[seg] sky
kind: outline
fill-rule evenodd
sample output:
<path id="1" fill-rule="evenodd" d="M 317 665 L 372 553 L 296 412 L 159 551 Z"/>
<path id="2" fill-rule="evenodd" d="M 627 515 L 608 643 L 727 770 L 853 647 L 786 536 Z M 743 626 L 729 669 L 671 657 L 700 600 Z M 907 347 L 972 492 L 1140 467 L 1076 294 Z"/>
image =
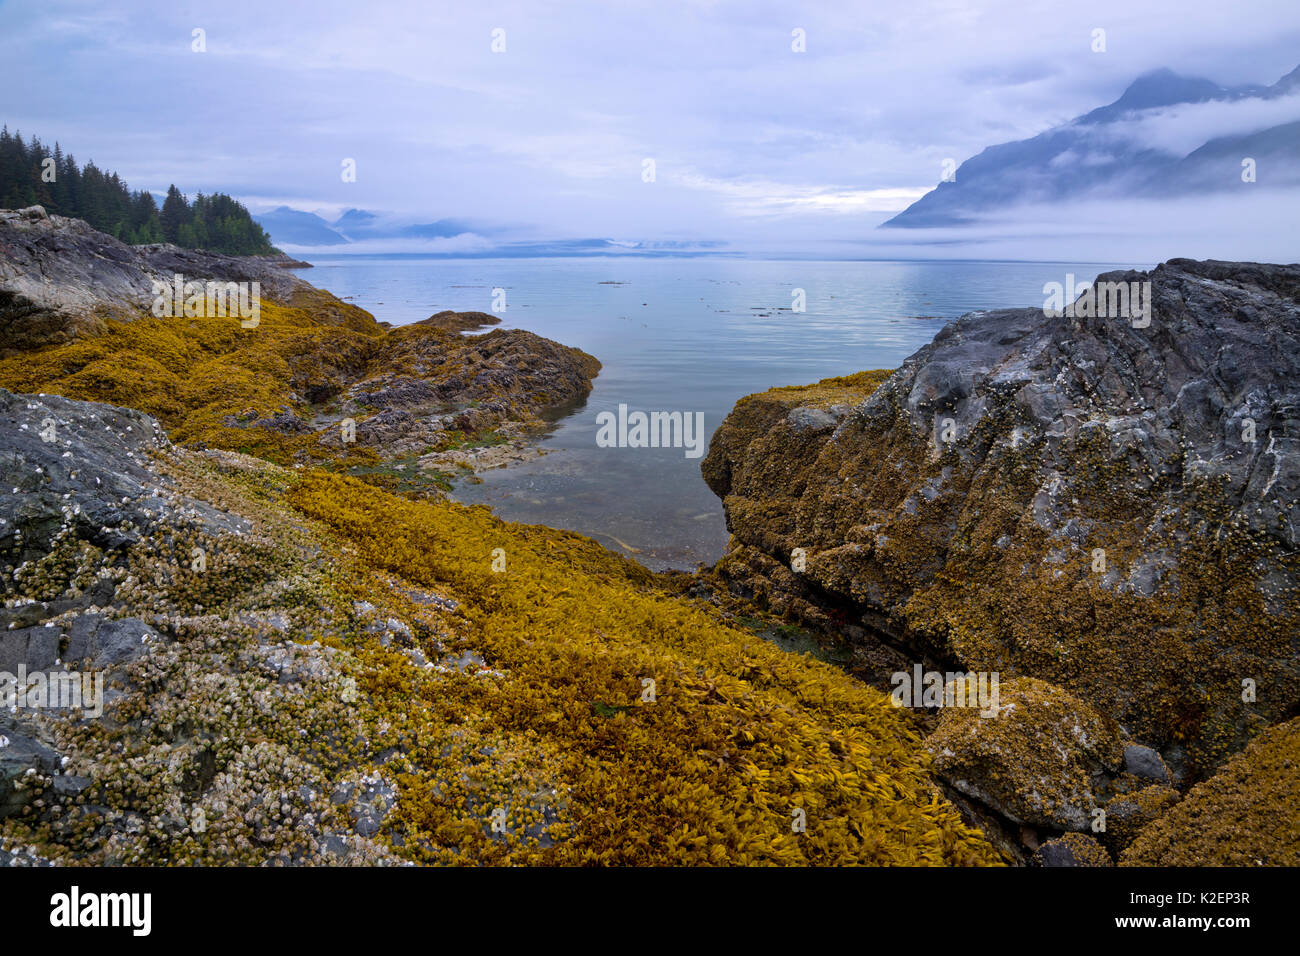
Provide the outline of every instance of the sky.
<path id="1" fill-rule="evenodd" d="M 927 0 L 803 3 L 624 0 L 617 2 L 269 2 L 138 0 L 115 10 L 101 1 L 0 2 L 0 119 L 123 176 L 134 189 L 230 192 L 256 211 L 282 204 L 332 217 L 353 206 L 419 222 L 450 218 L 469 220 L 480 234 L 440 241 L 446 249 L 483 241 L 604 237 L 644 240 L 721 240 L 763 249 L 848 243 L 890 254 L 904 240 L 925 255 L 955 254 L 943 237 L 881 237 L 874 228 L 935 186 L 946 158 L 960 162 L 995 143 L 1028 137 L 1113 100 L 1142 72 L 1161 67 L 1227 84 L 1272 83 L 1300 64 L 1300 5 L 1293 0 L 1092 0 L 1088 3 Z M 1175 224 L 1198 222 L 1195 208 L 1169 209 L 1167 227 L 1146 223 L 1135 236 L 1108 234 L 1105 218 L 1075 230 L 1061 228 L 1066 211 L 998 225 L 981 237 L 987 251 L 1012 257 L 1044 249 L 1065 259 L 1095 247 L 1098 260 L 1159 258 Z M 1230 219 L 1168 254 L 1252 253 L 1277 259 L 1289 248 L 1277 202 L 1225 211 Z M 1243 119 L 1200 109 L 1142 133 L 1173 148 Z M 1106 52 L 1093 51 L 1096 29 L 1106 30 Z M 343 163 L 355 161 L 356 182 L 344 182 Z"/>

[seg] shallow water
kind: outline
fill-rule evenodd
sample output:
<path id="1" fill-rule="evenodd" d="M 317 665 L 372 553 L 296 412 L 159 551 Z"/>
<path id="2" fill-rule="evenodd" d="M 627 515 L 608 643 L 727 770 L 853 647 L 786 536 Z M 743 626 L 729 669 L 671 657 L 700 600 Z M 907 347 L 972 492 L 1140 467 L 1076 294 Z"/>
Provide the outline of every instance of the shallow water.
<path id="1" fill-rule="evenodd" d="M 396 325 L 419 320 L 443 309 L 493 311 L 493 288 L 506 290 L 501 328 L 523 328 L 594 354 L 604 365 L 586 404 L 562 418 L 540 445 L 548 453 L 536 461 L 481 473 L 482 483 L 460 482 L 453 496 L 466 503 L 487 503 L 503 519 L 561 527 L 589 535 L 654 569 L 691 567 L 720 558 L 728 539 L 720 501 L 706 487 L 698 468 L 703 457 L 688 457 L 688 449 L 597 447 L 597 414 L 627 405 L 629 410 L 704 413 L 703 447 L 739 397 L 778 385 L 802 384 L 866 369 L 896 367 L 950 319 L 971 310 L 1043 305 L 1043 283 L 1065 281 L 1066 272 L 1087 283 L 1102 271 L 1145 265 L 978 262 L 779 261 L 699 258 L 467 259 L 320 257 L 302 277 Z M 806 312 L 792 312 L 796 289 L 804 289 Z"/>

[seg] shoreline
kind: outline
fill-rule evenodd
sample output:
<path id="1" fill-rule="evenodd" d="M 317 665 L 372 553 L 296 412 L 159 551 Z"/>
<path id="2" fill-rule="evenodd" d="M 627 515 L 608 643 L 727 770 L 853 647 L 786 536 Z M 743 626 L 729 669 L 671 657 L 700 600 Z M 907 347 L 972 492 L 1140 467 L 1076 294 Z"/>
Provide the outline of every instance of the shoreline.
<path id="1" fill-rule="evenodd" d="M 153 317 L 131 296 L 174 251 L 129 252 L 71 222 L 27 217 L 0 224 L 38 242 L 23 255 L 59 280 L 52 289 L 9 277 L 22 299 L 3 318 L 43 341 L 1 359 L 0 400 L 17 450 L 2 466 L 13 492 L 0 547 L 4 663 L 54 670 L 69 659 L 111 677 L 114 724 L 39 712 L 1 714 L 0 783 L 30 779 L 0 806 L 0 840 L 68 861 L 83 819 L 109 808 L 93 862 L 213 862 L 221 844 L 196 837 L 195 819 L 232 841 L 242 862 L 480 863 L 655 862 L 1132 865 L 1298 860 L 1300 845 L 1277 832 L 1264 808 L 1300 792 L 1295 774 L 1272 770 L 1296 748 L 1294 635 L 1300 574 L 1287 522 L 1300 472 L 1291 449 L 1229 443 L 1205 407 L 1232 408 L 1228 437 L 1247 432 L 1237 394 L 1282 396 L 1247 408 L 1264 435 L 1292 434 L 1294 371 L 1257 350 L 1300 331 L 1300 267 L 1177 260 L 1119 278 L 1151 282 L 1156 320 L 1144 326 L 1036 310 L 979 311 L 952 322 L 901 365 L 743 397 L 715 433 L 700 471 L 725 508 L 733 546 L 712 568 L 654 573 L 583 534 L 509 522 L 446 498 L 440 467 L 522 454 L 547 426 L 546 414 L 585 401 L 601 365 L 595 357 L 523 330 L 489 330 L 494 315 L 445 311 L 397 328 L 298 279 L 272 284 L 254 329 L 228 317 Z M 968 708 L 921 694 L 897 706 L 898 676 L 952 687 L 974 675 L 992 699 Z M 690 844 L 672 842 L 683 821 L 660 815 L 669 778 L 698 795 Z M 776 805 L 824 806 L 813 839 L 792 841 Z M 484 833 L 481 789 L 509 794 L 505 837 Z M 185 261 L 223 277 L 279 268 L 185 252 Z M 1230 386 L 1209 358 L 1229 353 L 1251 356 Z M 163 820 L 155 845 L 140 841 L 132 822 L 140 813 Z M 646 821 L 646 843 L 622 841 L 611 821 Z M 1258 494 L 1259 455 L 1273 455 L 1272 499 Z M 84 268 L 91 247 L 118 264 L 106 278 Z M 243 812 L 261 792 L 282 794 L 275 814 Z M 1226 857 L 1206 814 L 1238 828 Z M 169 767 L 162 785 L 142 782 L 136 762 Z M 627 754 L 672 773 L 625 775 Z M 1267 693 L 1246 702 L 1239 675 L 1257 675 Z M 882 763 L 890 768 L 888 794 L 871 785 Z M 215 682 L 243 688 L 235 699 L 208 692 Z M 1183 709 L 1193 688 L 1206 691 L 1199 710 Z M 212 729 L 178 738 L 178 725 Z"/>

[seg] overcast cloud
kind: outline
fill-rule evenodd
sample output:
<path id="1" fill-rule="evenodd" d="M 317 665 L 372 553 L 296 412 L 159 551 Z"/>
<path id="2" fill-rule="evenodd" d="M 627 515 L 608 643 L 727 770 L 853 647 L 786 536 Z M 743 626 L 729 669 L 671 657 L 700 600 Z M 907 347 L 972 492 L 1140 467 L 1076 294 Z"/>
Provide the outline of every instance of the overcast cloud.
<path id="1" fill-rule="evenodd" d="M 330 216 L 350 206 L 389 212 L 417 221 L 456 218 L 481 223 L 483 232 L 517 238 L 724 239 L 757 246 L 848 240 L 891 251 L 909 237 L 874 237 L 874 227 L 933 187 L 947 157 L 959 162 L 991 144 L 1030 136 L 1115 99 L 1137 75 L 1160 66 L 1226 84 L 1271 83 L 1300 64 L 1300 7 L 1292 0 L 1216 3 L 1197 0 L 965 3 L 938 0 L 821 4 L 750 2 L 433 3 L 315 2 L 310 4 L 137 2 L 120 11 L 92 1 L 0 4 L 0 114 L 5 122 L 121 174 L 135 188 L 228 191 L 257 209 L 282 203 Z M 1295 96 L 1285 102 L 1211 105 L 1173 109 L 1133 133 L 1164 149 L 1189 151 L 1210 136 L 1300 117 Z M 1239 202 L 1224 208 L 1223 234 L 1252 227 Z M 1285 231 L 1251 238 L 1278 259 L 1292 241 Z M 357 182 L 341 182 L 342 159 L 356 159 Z M 1091 51 L 1093 29 L 1106 30 L 1107 52 Z M 206 53 L 191 52 L 193 29 L 206 31 Z M 493 29 L 505 30 L 505 53 L 491 52 Z M 806 31 L 806 53 L 790 49 L 795 28 Z M 1099 220 L 1099 259 L 1114 260 Z M 656 162 L 656 182 L 641 181 L 646 158 Z"/>

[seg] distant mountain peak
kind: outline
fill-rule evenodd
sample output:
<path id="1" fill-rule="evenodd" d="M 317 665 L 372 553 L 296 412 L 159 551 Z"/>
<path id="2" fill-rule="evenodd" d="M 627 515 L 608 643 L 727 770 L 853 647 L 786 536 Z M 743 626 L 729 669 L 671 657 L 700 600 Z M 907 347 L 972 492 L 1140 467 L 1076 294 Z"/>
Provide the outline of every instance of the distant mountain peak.
<path id="1" fill-rule="evenodd" d="M 282 205 L 255 217 L 256 221 L 272 236 L 272 242 L 303 246 L 324 246 L 345 244 L 348 240 L 336 231 L 321 217 L 315 214 L 294 209 L 286 205 Z"/>
<path id="2" fill-rule="evenodd" d="M 356 208 L 350 208 L 331 224 L 337 227 L 345 225 L 369 223 L 377 218 L 376 214 L 369 211 Z"/>
<path id="3" fill-rule="evenodd" d="M 1248 156 L 1268 166 L 1273 186 L 1300 185 L 1300 108 L 1293 118 L 1274 117 L 1272 126 L 1244 133 L 1227 131 L 1187 152 L 1171 149 L 1158 139 L 1141 136 L 1143 113 L 1184 104 L 1272 100 L 1300 92 L 1300 66 L 1271 86 L 1253 85 L 1228 88 L 1201 77 L 1186 76 L 1164 67 L 1135 78 L 1116 101 L 1027 139 L 988 147 L 956 168 L 956 180 L 942 183 L 882 225 L 910 227 L 964 226 L 1014 205 L 1072 200 L 1087 195 L 1115 198 L 1158 197 L 1228 190 L 1242 186 L 1241 159 Z M 1125 119 L 1136 120 L 1134 127 L 1111 131 L 1098 128 Z"/>
<path id="4" fill-rule="evenodd" d="M 1297 67 L 1277 81 L 1270 90 L 1275 94 L 1286 93 L 1296 89 L 1300 89 L 1300 64 Z"/>
<path id="5" fill-rule="evenodd" d="M 1080 122 L 1106 122 L 1129 112 L 1134 111 L 1188 103 L 1204 102 L 1225 96 L 1229 93 L 1225 88 L 1205 78 L 1184 76 L 1168 68 L 1160 68 L 1141 75 L 1131 83 L 1117 100 L 1086 115 Z"/>

